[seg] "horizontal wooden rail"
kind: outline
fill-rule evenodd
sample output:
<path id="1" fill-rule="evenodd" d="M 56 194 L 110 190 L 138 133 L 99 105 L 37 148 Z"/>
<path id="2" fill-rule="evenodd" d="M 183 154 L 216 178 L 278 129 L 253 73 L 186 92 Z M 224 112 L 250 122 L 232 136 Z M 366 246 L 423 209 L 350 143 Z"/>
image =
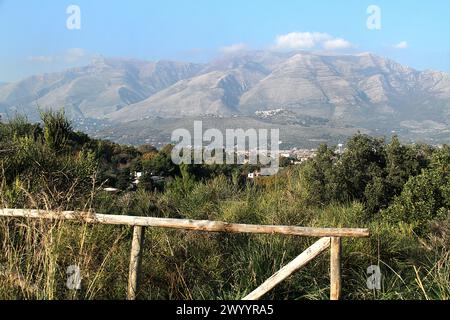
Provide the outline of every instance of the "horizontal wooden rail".
<path id="1" fill-rule="evenodd" d="M 331 277 L 330 296 L 332 300 L 339 299 L 341 287 L 340 257 L 341 253 L 341 237 L 351 237 L 355 238 L 370 237 L 369 229 L 335 228 L 313 228 L 293 226 L 258 225 L 228 223 L 216 221 L 156 218 L 98 214 L 72 211 L 57 212 L 53 211 L 20 209 L 0 209 L 0 217 L 62 220 L 98 224 L 119 225 L 132 226 L 134 229 L 130 260 L 129 277 L 127 298 L 131 300 L 137 299 L 139 271 L 141 266 L 145 227 L 152 227 L 207 232 L 241 233 L 256 234 L 275 234 L 297 236 L 318 237 L 322 238 L 291 262 L 267 280 L 254 291 L 244 298 L 244 300 L 255 300 L 260 298 L 282 281 L 301 268 L 325 250 L 331 246 L 330 273 Z"/>
<path id="2" fill-rule="evenodd" d="M 313 237 L 351 237 L 356 238 L 369 237 L 370 233 L 368 229 L 349 228 L 318 228 L 291 226 L 257 225 L 228 223 L 215 221 L 179 219 L 173 219 L 149 217 L 141 217 L 114 215 L 96 214 L 71 211 L 57 212 L 38 210 L 10 209 L 0 209 L 0 217 L 31 218 L 42 219 L 78 221 L 88 223 L 96 223 L 114 225 L 121 225 L 175 229 L 210 232 L 240 233 L 259 234 L 274 234 L 298 236 Z"/>

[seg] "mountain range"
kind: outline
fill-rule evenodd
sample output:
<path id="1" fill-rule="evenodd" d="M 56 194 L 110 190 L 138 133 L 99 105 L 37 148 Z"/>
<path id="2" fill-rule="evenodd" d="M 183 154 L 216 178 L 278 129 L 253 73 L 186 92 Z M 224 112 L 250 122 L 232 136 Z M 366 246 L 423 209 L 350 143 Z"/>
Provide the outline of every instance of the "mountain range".
<path id="1" fill-rule="evenodd" d="M 175 119 L 197 117 L 250 118 L 273 123 L 280 123 L 280 113 L 292 123 L 300 125 L 307 119 L 324 126 L 352 127 L 370 130 L 403 131 L 442 136 L 445 131 L 444 140 L 450 137 L 450 73 L 435 71 L 419 71 L 373 54 L 336 55 L 307 52 L 290 52 L 250 51 L 224 56 L 208 63 L 196 63 L 165 61 L 152 62 L 128 59 L 95 58 L 89 65 L 60 72 L 33 76 L 15 83 L 0 84 L 0 114 L 6 116 L 17 112 L 26 114 L 31 118 L 38 116 L 38 108 L 64 108 L 67 114 L 78 121 L 97 120 L 106 123 L 114 123 L 114 127 L 127 126 L 131 122 L 147 121 L 153 119 Z"/>

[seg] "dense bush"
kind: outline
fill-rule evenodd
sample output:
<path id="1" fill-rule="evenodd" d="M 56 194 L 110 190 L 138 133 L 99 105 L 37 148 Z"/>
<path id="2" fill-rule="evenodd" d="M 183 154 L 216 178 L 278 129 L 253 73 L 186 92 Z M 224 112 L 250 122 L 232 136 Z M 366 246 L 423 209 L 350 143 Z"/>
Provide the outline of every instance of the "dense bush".
<path id="1" fill-rule="evenodd" d="M 313 203 L 325 205 L 335 202 L 344 203 L 350 201 L 360 201 L 365 204 L 368 214 L 375 214 L 390 204 L 393 198 L 397 196 L 402 192 L 404 184 L 411 178 L 420 174 L 422 169 L 428 167 L 430 150 L 428 146 L 407 146 L 401 145 L 397 137 L 393 137 L 392 141 L 387 145 L 380 139 L 370 137 L 365 135 L 358 134 L 349 140 L 345 152 L 341 155 L 337 154 L 326 146 L 321 146 L 315 159 L 306 164 L 303 173 L 306 182 L 306 186 L 309 191 L 310 199 Z"/>
<path id="2" fill-rule="evenodd" d="M 423 170 L 421 174 L 410 178 L 404 186 L 400 195 L 396 197 L 392 204 L 384 213 L 385 218 L 389 220 L 398 222 L 402 221 L 422 226 L 426 226 L 428 222 L 434 219 L 444 219 L 450 215 L 450 174 L 449 170 L 450 158 L 450 148 L 446 146 L 433 153 L 430 167 Z"/>

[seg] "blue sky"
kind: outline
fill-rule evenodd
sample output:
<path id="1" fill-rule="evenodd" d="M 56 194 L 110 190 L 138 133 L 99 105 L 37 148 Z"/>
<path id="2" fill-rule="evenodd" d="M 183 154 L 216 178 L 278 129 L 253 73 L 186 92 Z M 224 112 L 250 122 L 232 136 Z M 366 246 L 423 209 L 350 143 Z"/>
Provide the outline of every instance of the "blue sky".
<path id="1" fill-rule="evenodd" d="M 322 50 L 345 53 L 370 51 L 393 59 L 418 69 L 434 69 L 450 72 L 450 1 L 442 0 L 369 0 L 318 0 L 312 1 L 290 0 L 229 0 L 225 1 L 211 0 L 120 1 L 116 0 L 42 0 L 38 1 L 20 0 L 0 0 L 0 37 L 2 45 L 0 52 L 0 81 L 14 81 L 29 75 L 55 71 L 74 66 L 86 64 L 93 56 L 126 57 L 152 60 L 171 59 L 190 61 L 206 61 L 226 52 L 244 49 L 299 50 Z M 81 10 L 81 30 L 68 30 L 65 23 L 69 16 L 66 12 L 67 6 L 78 5 Z M 371 5 L 377 5 L 381 11 L 381 30 L 371 30 L 367 29 L 367 8 Z"/>

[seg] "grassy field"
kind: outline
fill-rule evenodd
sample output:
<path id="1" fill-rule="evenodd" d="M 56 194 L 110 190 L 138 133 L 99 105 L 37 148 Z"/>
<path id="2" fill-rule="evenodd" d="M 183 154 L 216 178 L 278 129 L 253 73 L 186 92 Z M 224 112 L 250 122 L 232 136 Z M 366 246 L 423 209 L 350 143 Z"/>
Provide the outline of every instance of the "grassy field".
<path id="1" fill-rule="evenodd" d="M 199 184 L 180 199 L 169 190 L 160 199 L 145 193 L 125 194 L 115 199 L 108 199 L 110 195 L 102 195 L 101 205 L 97 207 L 99 212 L 110 213 L 111 206 L 116 207 L 116 213 L 143 214 L 152 206 L 157 216 L 220 220 L 234 222 L 331 227 L 369 227 L 372 233 L 371 239 L 346 239 L 343 243 L 343 299 L 449 299 L 449 262 L 448 237 L 450 230 L 448 221 L 432 224 L 431 232 L 423 237 L 415 234 L 413 225 L 405 223 L 393 224 L 375 219 L 364 219 L 364 207 L 357 202 L 347 206 L 331 205 L 324 208 L 305 207 L 301 199 L 302 195 L 295 182 L 289 179 L 279 189 L 269 193 L 250 188 L 240 191 L 223 179 L 218 178 L 206 183 Z M 128 227 L 78 224 L 71 222 L 50 222 L 15 219 L 1 219 L 2 273 L 0 280 L 0 298 L 8 299 L 125 299 L 132 230 Z M 210 234 L 152 229 L 146 229 L 141 285 L 138 299 L 240 299 L 313 243 L 315 239 L 280 236 Z M 266 297 L 270 299 L 328 299 L 329 289 L 329 253 L 325 253 L 304 269 L 290 278 Z M 83 280 L 80 291 L 67 290 L 67 267 L 72 265 L 80 266 Z M 367 289 L 367 268 L 372 265 L 380 266 L 382 273 L 382 290 Z M 175 203 L 177 208 L 176 213 L 171 208 Z"/>

